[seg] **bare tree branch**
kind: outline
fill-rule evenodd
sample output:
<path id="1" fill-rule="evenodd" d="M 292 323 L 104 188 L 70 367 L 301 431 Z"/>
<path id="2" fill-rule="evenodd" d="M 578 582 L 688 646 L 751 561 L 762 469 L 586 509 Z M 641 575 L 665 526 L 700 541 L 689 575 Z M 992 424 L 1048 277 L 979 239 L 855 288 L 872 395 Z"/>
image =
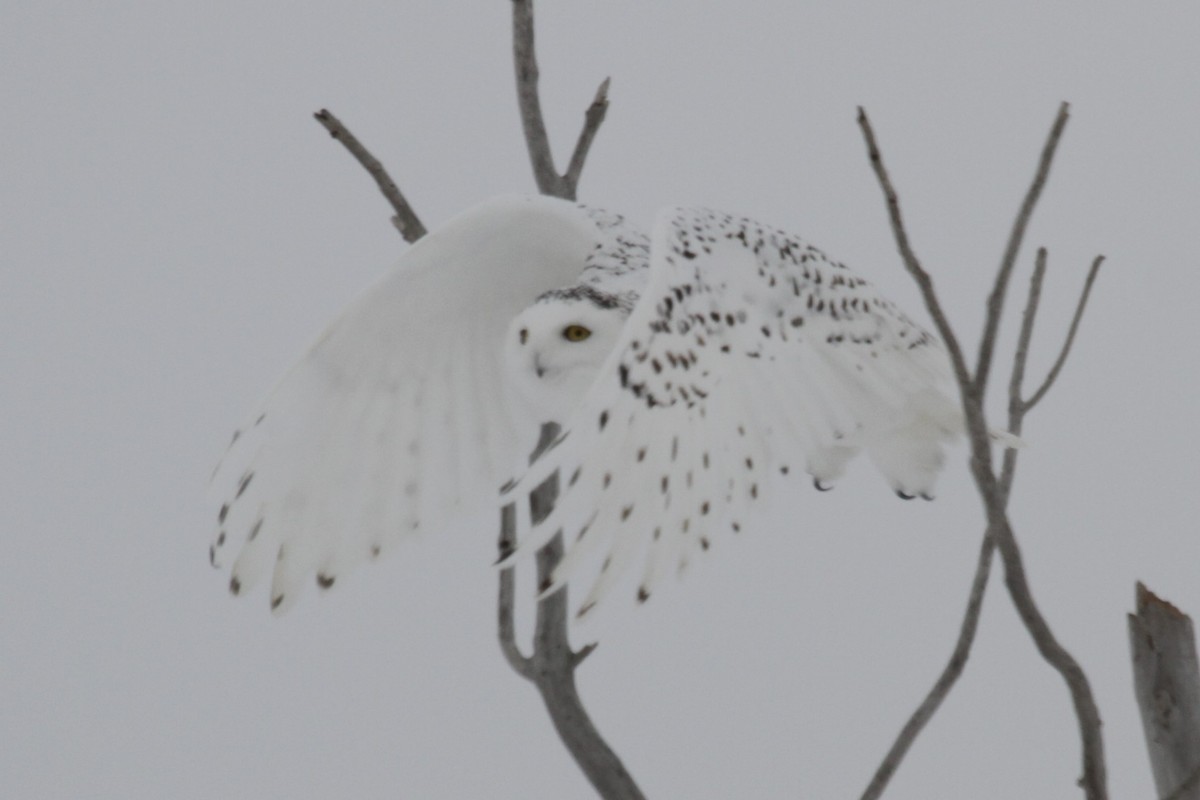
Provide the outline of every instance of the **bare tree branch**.
<path id="1" fill-rule="evenodd" d="M 901 730 L 862 796 L 862 800 L 875 800 L 879 798 L 910 748 L 951 690 L 964 670 L 977 629 L 995 550 L 995 538 L 989 534 L 984 535 L 964 617 L 961 623 L 958 639 L 949 661 L 925 698 Z M 1024 415 L 1027 410 L 1021 402 L 1021 387 L 1046 264 L 1046 250 L 1041 248 L 1038 255 L 1023 318 L 1009 389 L 1010 396 L 1008 430 L 1015 435 L 1020 435 Z M 1000 481 L 1002 494 L 1006 502 L 1015 472 L 1017 449 L 1005 450 L 1003 471 Z"/>
<path id="2" fill-rule="evenodd" d="M 1135 694 L 1141 714 L 1157 795 L 1182 800 L 1200 800 L 1200 671 L 1192 622 L 1189 616 L 1148 590 L 1143 584 L 1137 583 L 1136 613 L 1127 616 L 1134 676 Z"/>
<path id="3" fill-rule="evenodd" d="M 862 795 L 860 800 L 876 800 L 881 796 L 894 773 L 925 726 L 938 710 L 965 668 L 975 636 L 990 573 L 995 547 L 993 536 L 985 536 L 980 551 L 966 609 L 956 644 L 949 661 L 925 698 L 903 727 Z"/>
<path id="4" fill-rule="evenodd" d="M 911 246 L 902 218 L 897 195 L 882 159 L 870 121 L 861 105 L 858 109 L 858 121 L 866 142 L 869 159 L 884 193 L 892 229 L 905 267 L 918 284 L 939 334 L 949 353 L 956 378 L 960 384 L 970 381 L 968 368 L 961 348 L 950 324 L 936 299 L 932 279 L 922 266 Z"/>
<path id="5" fill-rule="evenodd" d="M 570 648 L 568 633 L 568 591 L 565 587 L 538 602 L 531 657 L 521 653 L 513 638 L 513 567 L 501 569 L 499 597 L 499 631 L 502 650 L 515 671 L 533 683 L 539 692 L 560 738 L 600 796 L 609 800 L 644 800 L 642 794 L 614 751 L 608 746 L 590 719 L 578 693 L 574 676 L 576 666 L 596 648 L 593 643 L 576 652 Z M 559 491 L 558 476 L 555 472 L 530 494 L 530 514 L 534 524 L 541 522 L 552 510 Z M 538 586 L 548 582 L 563 553 L 562 535 L 560 530 L 536 555 Z M 515 507 L 511 504 L 502 509 L 501 558 L 509 554 L 515 545 Z M 542 427 L 539 443 L 530 459 L 534 461 L 556 438 L 560 430 L 558 424 L 548 423 Z"/>
<path id="6" fill-rule="evenodd" d="M 1074 340 L 1094 283 L 1104 259 L 1104 255 L 1099 255 L 1094 260 L 1090 268 L 1065 341 L 1057 359 L 1041 385 L 1024 404 L 1026 412 L 1035 406 L 1046 394 L 1057 378 L 1068 356 Z"/>
<path id="7" fill-rule="evenodd" d="M 887 784 L 917 737 L 935 713 L 962 673 L 969 655 L 977 628 L 996 545 L 995 537 L 989 533 L 984 536 L 966 609 L 955 648 L 945 668 L 924 700 L 906 723 L 862 796 L 862 800 L 874 800 L 881 796 Z M 1009 384 L 1008 431 L 1015 436 L 1021 435 L 1025 415 L 1031 410 L 1035 401 L 1022 401 L 1022 386 L 1046 268 L 1046 248 L 1039 248 L 1023 315 Z M 1066 341 L 1055 367 L 1035 396 L 1038 400 L 1048 391 L 1066 358 L 1102 258 L 1098 257 L 1091 268 Z M 1007 503 L 1015 473 L 1018 449 L 1010 448 L 1005 450 L 999 484 L 1001 498 Z"/>
<path id="8" fill-rule="evenodd" d="M 1057 146 L 1069 117 L 1069 103 L 1063 102 L 1044 145 L 1036 172 L 1017 215 L 990 295 L 987 301 L 987 313 L 974 376 L 975 390 L 982 396 L 985 391 L 1009 280 L 1029 221 L 1047 179 Z"/>
<path id="9" fill-rule="evenodd" d="M 607 95 L 610 84 L 610 78 L 606 77 L 601 83 L 592 102 L 585 113 L 585 123 L 580 133 L 566 172 L 563 178 L 570 190 L 573 200 L 582 170 L 595 136 L 607 113 L 608 103 Z"/>
<path id="10" fill-rule="evenodd" d="M 512 641 L 511 569 L 504 569 L 500 580 L 500 632 L 502 649 L 516 671 L 536 684 L 560 738 L 598 793 L 606 799 L 639 800 L 644 797 L 635 782 L 592 723 L 576 690 L 574 669 L 595 649 L 594 643 L 574 652 L 569 643 L 566 586 L 538 602 L 532 655 L 526 659 Z M 537 89 L 539 75 L 535 50 L 532 0 L 513 0 L 513 50 L 519 108 L 531 165 L 540 193 L 575 201 L 578 182 L 591 146 L 607 111 L 609 79 L 602 81 L 589 108 L 566 173 L 560 176 L 555 168 Z M 536 553 L 538 585 L 548 585 L 564 551 L 560 530 Z M 531 516 L 535 523 L 549 514 L 558 496 L 558 476 L 556 472 L 530 494 Z M 560 429 L 556 423 L 545 423 L 531 461 L 553 442 Z M 501 536 L 501 558 L 507 555 L 514 543 Z M 516 518 L 506 509 L 505 519 L 510 524 Z"/>
<path id="11" fill-rule="evenodd" d="M 1025 415 L 1045 396 L 1057 378 L 1068 356 L 1084 312 L 1093 285 L 1105 257 L 1097 256 L 1091 265 L 1066 338 L 1055 363 L 1043 382 L 1029 400 L 1024 399 L 1022 387 L 1033 329 L 1046 268 L 1046 250 L 1040 247 L 1030 282 L 1029 291 L 1016 350 L 1009 388 L 1008 417 L 1008 431 L 1017 437 L 1021 434 Z M 1002 496 L 1007 500 L 1014 479 L 1018 450 L 1009 448 L 1004 454 L 999 484 Z"/>
<path id="12" fill-rule="evenodd" d="M 380 190 L 396 212 L 392 218 L 392 222 L 407 242 L 414 243 L 428 232 L 380 161 L 373 156 L 345 126 L 342 122 L 326 109 L 322 109 L 314 114 L 315 119 L 329 132 L 332 137 L 340 141 L 375 180 Z"/>
<path id="13" fill-rule="evenodd" d="M 1022 390 L 1034 325 L 1039 305 L 1047 261 L 1047 252 L 1045 248 L 1039 248 L 1031 278 L 1013 363 L 1008 390 L 1008 431 L 1016 437 L 1022 433 L 1024 416 L 1029 410 L 1022 398 Z M 1014 479 L 1018 455 L 1018 449 L 1008 448 L 1004 452 L 999 483 L 1000 492 L 1006 504 L 1011 492 L 1011 487 Z"/>
<path id="14" fill-rule="evenodd" d="M 988 429 L 983 410 L 983 395 L 1012 265 L 1020 240 L 1046 176 L 1065 122 L 1067 106 L 1063 104 L 1043 151 L 1038 171 L 1021 209 L 988 302 L 988 318 L 973 379 L 929 277 L 912 251 L 901 217 L 898 198 L 885 169 L 869 120 L 860 107 L 858 120 L 867 144 L 869 157 L 884 194 L 897 244 L 905 265 L 918 284 L 927 307 L 949 350 L 962 399 L 971 450 L 971 471 L 984 504 L 988 522 L 986 538 L 995 540 L 1004 565 L 1006 587 L 1021 619 L 1043 658 L 1063 677 L 1072 699 L 1082 739 L 1083 777 L 1079 780 L 1089 800 L 1105 800 L 1107 792 L 1100 717 L 1085 674 L 1071 655 L 1057 641 L 1033 599 L 1016 539 L 1007 516 L 1007 489 L 997 477 L 992 462 Z M 1028 310 L 1022 336 L 1030 336 L 1041 278 L 1037 277 L 1036 294 L 1031 286 L 1032 309 Z M 1019 389 L 1019 376 L 1009 384 Z M 1022 410 L 1015 420 L 1019 428 Z"/>
<path id="15" fill-rule="evenodd" d="M 533 0 L 513 0 L 513 49 L 519 107 L 525 138 L 534 175 L 540 193 L 572 201 L 576 199 L 578 181 L 592 143 L 607 110 L 608 77 L 601 83 L 593 101 L 585 113 L 585 121 L 566 173 L 561 175 L 556 170 L 538 93 L 539 74 L 534 43 Z"/>
<path id="16" fill-rule="evenodd" d="M 549 139 L 541 109 L 538 89 L 539 73 L 534 46 L 534 30 L 532 0 L 512 0 L 513 10 L 513 29 L 514 63 L 517 80 L 518 101 L 524 134 L 535 179 L 541 193 L 554 196 L 561 196 L 560 177 L 555 170 Z"/>
<path id="17" fill-rule="evenodd" d="M 568 611 L 566 588 L 540 601 L 535 626 L 533 663 L 535 675 L 534 681 L 560 737 L 599 795 L 606 800 L 644 800 L 644 796 L 613 750 L 609 747 L 592 722 L 578 693 L 574 677 L 575 667 L 595 646 L 589 646 L 577 652 L 572 651 L 567 640 Z M 563 554 L 561 530 L 537 554 L 538 585 L 548 580 Z M 557 495 L 558 483 L 555 474 L 543 486 L 552 485 L 539 503 L 536 490 L 533 498 L 535 515 L 548 514 Z"/>
<path id="18" fill-rule="evenodd" d="M 1001 511 L 994 529 L 1005 570 L 1005 582 L 1014 605 L 1043 658 L 1061 675 L 1068 687 L 1074 707 L 1082 741 L 1083 773 L 1080 784 L 1089 800 L 1104 800 L 1108 797 L 1101 719 L 1085 673 L 1068 651 L 1059 644 L 1032 597 L 1018 546 L 1006 514 Z"/>

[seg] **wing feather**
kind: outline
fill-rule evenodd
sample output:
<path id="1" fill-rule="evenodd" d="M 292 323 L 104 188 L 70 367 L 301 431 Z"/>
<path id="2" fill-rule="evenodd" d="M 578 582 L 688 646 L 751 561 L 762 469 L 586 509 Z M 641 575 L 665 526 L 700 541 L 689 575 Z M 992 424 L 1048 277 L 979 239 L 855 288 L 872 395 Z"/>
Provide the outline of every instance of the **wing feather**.
<path id="1" fill-rule="evenodd" d="M 585 210 L 570 203 L 545 198 L 503 197 L 484 203 L 423 238 L 374 286 L 352 303 L 289 371 L 238 435 L 213 475 L 212 487 L 220 512 L 210 557 L 215 567 L 233 561 L 230 585 L 235 594 L 245 592 L 271 574 L 271 606 L 280 613 L 292 605 L 310 581 L 326 589 L 360 561 L 376 556 L 413 531 L 445 524 L 464 503 L 496 500 L 495 488 L 528 442 L 518 443 L 519 429 L 506 401 L 500 345 L 510 320 L 540 293 L 575 281 L 601 235 Z"/>
<path id="2" fill-rule="evenodd" d="M 509 493 L 523 493 L 557 471 L 565 480 L 555 511 L 523 535 L 520 552 L 529 552 L 561 527 L 570 546 L 544 593 L 555 591 L 584 570 L 595 576 L 578 610 L 584 614 L 619 584 L 620 574 L 641 555 L 643 564 L 636 596 L 644 601 L 670 567 L 681 568 L 721 533 L 739 530 L 747 508 L 764 497 L 772 474 L 806 468 L 821 489 L 827 488 L 859 450 L 867 450 L 894 490 L 904 495 L 931 495 L 945 442 L 961 432 L 961 420 L 948 392 L 948 365 L 940 344 L 850 270 L 798 239 L 747 220 L 706 210 L 676 209 L 660 215 L 652 238 L 649 281 L 625 328 L 624 335 L 566 428 L 561 442 L 536 461 Z"/>

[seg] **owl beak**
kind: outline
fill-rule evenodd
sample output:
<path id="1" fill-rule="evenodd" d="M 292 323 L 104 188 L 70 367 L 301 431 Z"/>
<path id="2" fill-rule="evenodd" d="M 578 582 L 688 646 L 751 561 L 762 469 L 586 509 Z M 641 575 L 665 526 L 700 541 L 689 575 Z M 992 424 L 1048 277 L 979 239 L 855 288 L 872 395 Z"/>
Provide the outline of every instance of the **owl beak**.
<path id="1" fill-rule="evenodd" d="M 546 368 L 541 365 L 540 360 L 536 354 L 534 357 L 534 368 L 537 375 L 540 378 L 544 377 L 545 373 L 547 372 Z"/>

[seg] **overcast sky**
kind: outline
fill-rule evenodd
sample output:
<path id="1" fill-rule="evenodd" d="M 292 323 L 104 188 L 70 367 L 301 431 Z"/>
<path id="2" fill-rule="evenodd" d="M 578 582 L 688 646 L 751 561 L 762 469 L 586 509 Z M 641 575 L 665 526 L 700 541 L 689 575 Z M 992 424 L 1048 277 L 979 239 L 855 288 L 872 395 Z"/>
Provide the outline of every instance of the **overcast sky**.
<path id="1" fill-rule="evenodd" d="M 494 640 L 493 522 L 486 518 L 413 544 L 276 620 L 262 592 L 235 601 L 206 559 L 214 512 L 204 485 L 233 428 L 337 310 L 405 250 L 371 181 L 310 116 L 331 108 L 384 160 L 430 227 L 497 192 L 532 191 L 512 88 L 508 1 L 342 3 L 3 2 L 0 7 L 0 478 L 0 780 L 9 798 L 588 798 L 590 790 L 556 739 L 535 692 L 507 667 Z M 1052 625 L 1088 673 L 1102 712 L 1113 797 L 1149 796 L 1153 789 L 1132 694 L 1125 618 L 1138 578 L 1194 615 L 1200 608 L 1196 312 L 1200 291 L 1196 228 L 1200 213 L 1200 12 L 1190 5 L 1012 1 L 987 4 L 663 0 L 539 4 L 543 103 L 563 161 L 599 80 L 612 76 L 611 108 L 582 180 L 581 198 L 648 223 L 660 205 L 706 203 L 796 232 L 856 268 L 919 318 L 926 318 L 899 261 L 854 118 L 860 103 L 871 113 L 918 250 L 971 348 L 1006 234 L 1060 100 L 1072 102 L 1072 117 L 1020 263 L 1022 289 L 1037 245 L 1050 248 L 1050 270 L 1030 373 L 1036 381 L 1054 358 L 1091 257 L 1108 255 L 1073 356 L 1054 391 L 1028 421 L 1012 510 L 1035 593 Z M 953 644 L 980 540 L 982 515 L 960 449 L 953 454 L 936 503 L 900 503 L 865 463 L 831 493 L 803 492 L 738 540 L 723 540 L 687 577 L 638 610 L 615 608 L 594 633 L 602 644 L 578 675 L 595 721 L 652 798 L 857 797 L 904 720 L 940 670 Z M 996 580 L 965 677 L 894 778 L 890 798 L 1073 798 L 1080 767 L 1077 731 L 1062 682 L 1039 658 Z M 1006 363 L 1015 329 L 1015 307 L 1004 329 Z"/>

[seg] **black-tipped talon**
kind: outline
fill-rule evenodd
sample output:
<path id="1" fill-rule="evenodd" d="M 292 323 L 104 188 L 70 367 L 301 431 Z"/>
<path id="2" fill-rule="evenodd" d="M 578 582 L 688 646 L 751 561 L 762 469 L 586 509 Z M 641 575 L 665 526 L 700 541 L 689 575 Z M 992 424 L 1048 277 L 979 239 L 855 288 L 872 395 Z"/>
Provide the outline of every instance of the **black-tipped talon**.
<path id="1" fill-rule="evenodd" d="M 912 500 L 916 498 L 916 495 L 908 494 L 901 490 L 897 489 L 895 493 L 900 498 L 904 500 Z"/>
<path id="2" fill-rule="evenodd" d="M 820 479 L 814 477 L 813 481 L 813 485 L 816 490 L 821 492 L 825 492 L 829 491 L 834 488 L 832 484 L 827 485 L 822 483 Z"/>

